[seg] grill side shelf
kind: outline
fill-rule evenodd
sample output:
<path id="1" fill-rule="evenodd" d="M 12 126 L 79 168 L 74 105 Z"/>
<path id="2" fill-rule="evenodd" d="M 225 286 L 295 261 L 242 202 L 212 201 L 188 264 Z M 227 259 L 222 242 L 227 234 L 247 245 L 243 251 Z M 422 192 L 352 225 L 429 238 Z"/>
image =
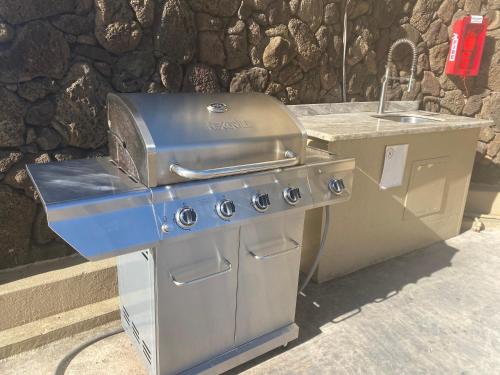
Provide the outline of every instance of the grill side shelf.
<path id="1" fill-rule="evenodd" d="M 151 201 L 151 193 L 149 189 L 133 181 L 125 174 L 104 159 L 84 160 L 28 166 L 28 172 L 42 200 L 46 212 L 49 227 L 84 257 L 91 260 L 102 259 L 156 246 L 160 239 Z"/>

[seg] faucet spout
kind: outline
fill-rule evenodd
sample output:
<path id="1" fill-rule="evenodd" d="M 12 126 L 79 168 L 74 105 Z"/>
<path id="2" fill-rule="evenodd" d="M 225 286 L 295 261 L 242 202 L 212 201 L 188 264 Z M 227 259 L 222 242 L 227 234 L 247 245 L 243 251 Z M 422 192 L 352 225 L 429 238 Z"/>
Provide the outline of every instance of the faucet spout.
<path id="1" fill-rule="evenodd" d="M 378 110 L 377 114 L 383 114 L 384 112 L 386 91 L 387 89 L 387 85 L 390 80 L 395 79 L 394 77 L 390 77 L 390 65 L 393 63 L 392 58 L 394 50 L 398 45 L 403 44 L 407 44 L 411 47 L 412 51 L 412 61 L 410 77 L 408 80 L 408 93 L 413 89 L 414 81 L 414 76 L 416 71 L 417 59 L 417 48 L 414 42 L 406 38 L 402 38 L 395 41 L 391 46 L 388 53 L 386 69 L 385 74 L 383 80 L 379 103 Z"/>

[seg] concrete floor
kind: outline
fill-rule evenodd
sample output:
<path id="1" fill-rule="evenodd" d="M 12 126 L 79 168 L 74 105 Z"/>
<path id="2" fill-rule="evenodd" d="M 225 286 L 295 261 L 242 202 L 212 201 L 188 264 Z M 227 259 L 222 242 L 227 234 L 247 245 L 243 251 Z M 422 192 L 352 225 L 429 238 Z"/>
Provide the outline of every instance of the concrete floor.
<path id="1" fill-rule="evenodd" d="M 301 329 L 300 338 L 285 349 L 280 348 L 234 370 L 230 374 L 484 374 L 500 374 L 500 231 L 479 233 L 467 232 L 453 239 L 380 264 L 328 283 L 308 286 L 306 297 L 299 297 L 296 320 Z M 69 365 L 66 374 L 144 375 L 144 369 L 124 334 L 119 334 L 95 344 L 79 353 Z M 89 337 L 118 326 L 115 323 L 0 361 L 0 374 L 52 374 L 57 362 L 65 353 Z"/>

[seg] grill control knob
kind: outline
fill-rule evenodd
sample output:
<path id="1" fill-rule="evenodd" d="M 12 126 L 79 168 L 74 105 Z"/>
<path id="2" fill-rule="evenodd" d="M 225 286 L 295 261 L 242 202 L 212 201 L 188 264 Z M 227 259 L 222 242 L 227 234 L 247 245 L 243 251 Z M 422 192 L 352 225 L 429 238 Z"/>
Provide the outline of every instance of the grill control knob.
<path id="1" fill-rule="evenodd" d="M 295 205 L 301 198 L 300 189 L 296 187 L 289 187 L 284 189 L 283 194 L 284 198 L 287 203 L 291 205 Z"/>
<path id="2" fill-rule="evenodd" d="M 271 204 L 268 194 L 255 194 L 252 198 L 252 204 L 257 211 L 262 212 L 266 211 L 269 207 Z"/>
<path id="3" fill-rule="evenodd" d="M 344 183 L 342 179 L 338 179 L 332 178 L 328 183 L 328 187 L 331 192 L 337 195 L 340 195 L 344 191 L 345 187 Z"/>
<path id="4" fill-rule="evenodd" d="M 197 216 L 196 211 L 192 208 L 188 207 L 184 207 L 182 208 L 181 208 L 177 211 L 175 216 L 177 224 L 182 228 L 186 229 L 192 227 L 197 221 Z"/>
<path id="5" fill-rule="evenodd" d="M 230 200 L 221 200 L 223 201 L 219 201 L 216 205 L 216 211 L 218 215 L 221 219 L 228 220 L 233 216 L 236 210 L 236 208 L 234 202 Z"/>

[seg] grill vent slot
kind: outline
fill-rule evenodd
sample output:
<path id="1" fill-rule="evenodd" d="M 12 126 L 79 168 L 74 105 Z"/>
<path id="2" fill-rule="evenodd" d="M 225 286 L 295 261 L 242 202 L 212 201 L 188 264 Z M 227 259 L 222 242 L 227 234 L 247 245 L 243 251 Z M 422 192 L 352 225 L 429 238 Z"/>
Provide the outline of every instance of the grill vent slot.
<path id="1" fill-rule="evenodd" d="M 151 363 L 151 354 L 150 350 L 144 341 L 142 341 L 142 345 L 144 354 L 149 363 L 150 365 Z"/>
<path id="2" fill-rule="evenodd" d="M 150 260 L 149 259 L 147 252 L 143 251 L 141 253 L 146 260 Z"/>
<path id="3" fill-rule="evenodd" d="M 132 321 L 132 330 L 135 337 L 138 342 L 140 343 L 140 338 L 139 333 L 134 323 Z"/>
<path id="4" fill-rule="evenodd" d="M 125 307 L 123 305 L 122 309 L 123 313 L 123 316 L 126 321 L 129 326 L 130 324 L 130 319 L 129 314 Z"/>
<path id="5" fill-rule="evenodd" d="M 132 329 L 132 333 L 140 346 L 142 342 L 142 349 L 145 357 L 149 364 L 151 365 L 152 361 L 151 357 L 152 359 L 151 351 L 147 345 L 144 341 L 140 339 L 140 335 L 138 330 L 134 322 L 130 320 L 130 316 L 127 310 L 124 306 L 122 306 L 123 318 Z"/>

